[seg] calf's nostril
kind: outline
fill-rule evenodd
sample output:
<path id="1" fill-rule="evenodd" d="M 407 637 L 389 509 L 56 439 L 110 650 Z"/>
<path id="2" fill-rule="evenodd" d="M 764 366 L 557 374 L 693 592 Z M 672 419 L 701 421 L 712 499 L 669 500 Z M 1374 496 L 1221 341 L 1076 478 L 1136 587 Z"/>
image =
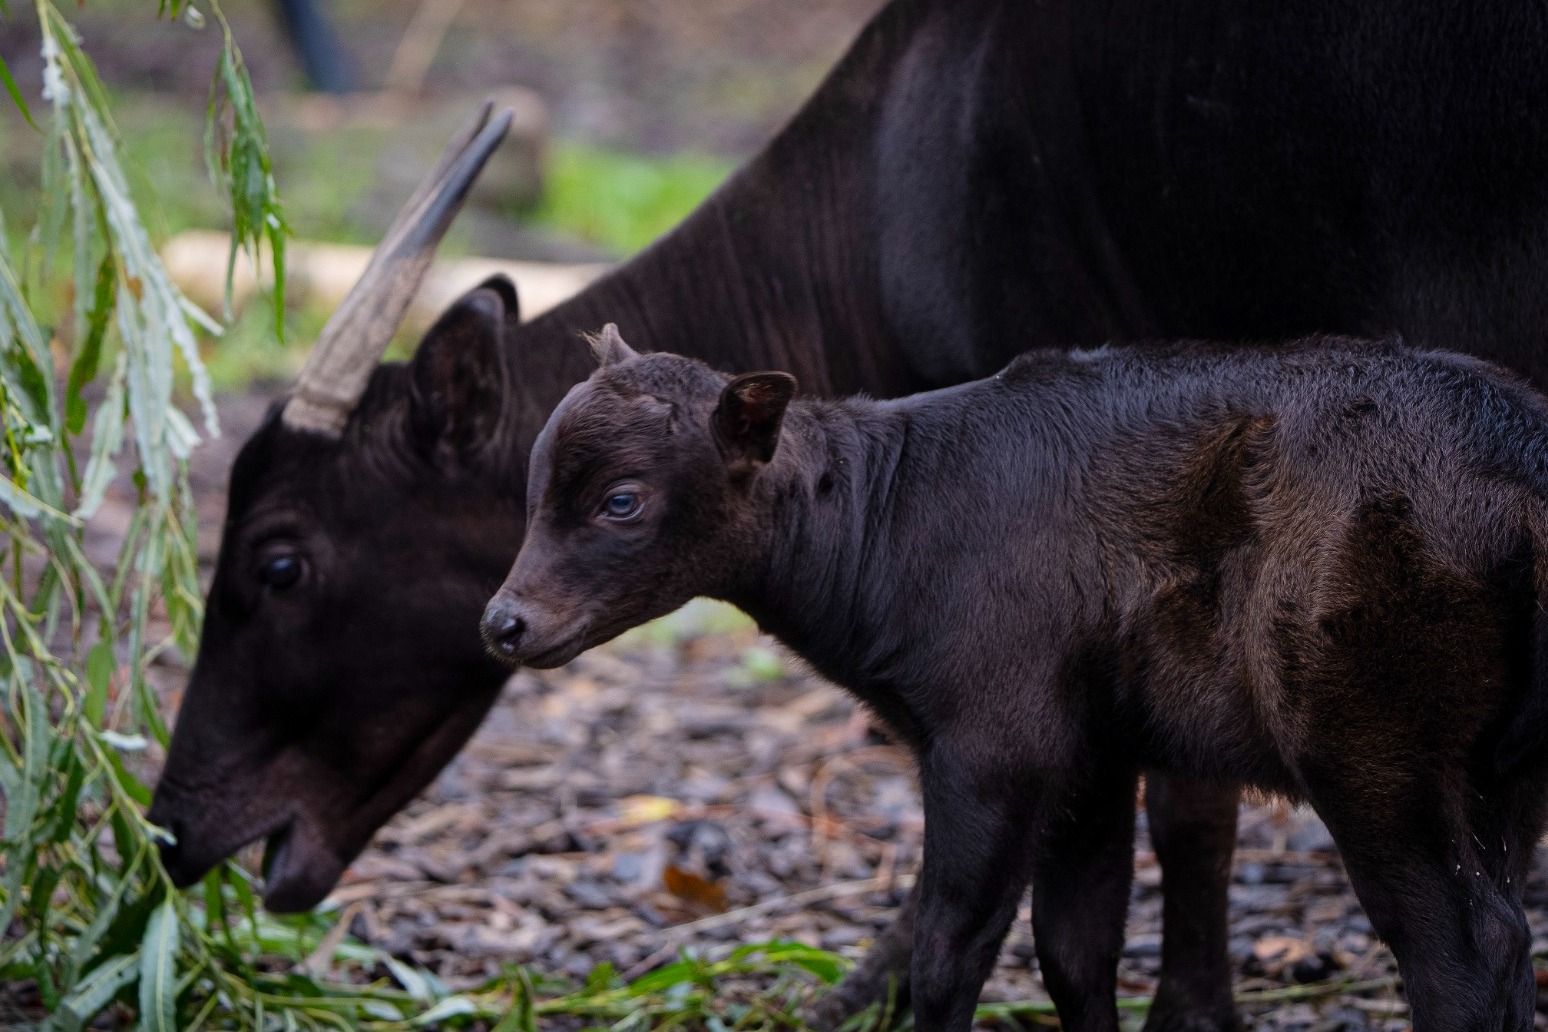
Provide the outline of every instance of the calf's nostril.
<path id="1" fill-rule="evenodd" d="M 484 619 L 484 631 L 491 646 L 504 655 L 513 655 L 520 639 L 525 630 L 525 622 L 512 610 L 504 608 L 497 609 L 491 608 Z"/>
<path id="2" fill-rule="evenodd" d="M 520 636 L 524 629 L 524 622 L 512 614 L 506 614 L 499 619 L 495 634 L 500 640 L 513 642 Z"/>

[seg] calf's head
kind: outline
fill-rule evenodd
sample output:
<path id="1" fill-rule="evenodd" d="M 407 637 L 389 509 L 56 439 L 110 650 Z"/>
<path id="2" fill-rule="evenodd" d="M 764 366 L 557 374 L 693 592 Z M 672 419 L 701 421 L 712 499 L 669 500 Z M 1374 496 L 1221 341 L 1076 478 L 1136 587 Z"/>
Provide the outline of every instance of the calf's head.
<path id="1" fill-rule="evenodd" d="M 695 361 L 669 354 L 635 355 L 609 325 L 595 343 L 602 367 L 565 397 L 537 439 L 529 465 L 527 535 L 507 580 L 486 608 L 481 628 L 492 653 L 509 662 L 541 667 L 559 666 L 583 651 L 651 618 L 668 613 L 696 595 L 722 592 L 756 565 L 763 533 L 758 475 L 776 454 L 784 413 L 797 383 L 787 373 L 767 372 L 728 378 Z"/>
<path id="2" fill-rule="evenodd" d="M 150 816 L 177 838 L 162 854 L 172 878 L 185 885 L 247 842 L 269 840 L 265 903 L 277 911 L 304 909 L 320 901 L 378 826 L 422 788 L 465 742 L 494 700 L 506 672 L 484 654 L 476 634 L 480 610 L 515 550 L 523 528 L 521 456 L 502 454 L 511 385 L 503 344 L 519 318 L 514 287 L 496 278 L 465 296 L 431 329 L 409 365 L 377 363 L 460 200 L 510 118 L 490 120 L 487 105 L 390 229 L 370 268 L 325 330 L 293 395 L 243 447 L 232 474 L 221 549 L 208 600 L 203 637 Z"/>

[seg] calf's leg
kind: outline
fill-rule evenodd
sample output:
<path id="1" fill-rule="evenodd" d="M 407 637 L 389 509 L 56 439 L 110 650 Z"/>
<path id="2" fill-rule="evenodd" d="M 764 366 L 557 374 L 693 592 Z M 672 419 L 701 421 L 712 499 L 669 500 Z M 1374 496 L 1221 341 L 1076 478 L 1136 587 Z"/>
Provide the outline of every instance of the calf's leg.
<path id="1" fill-rule="evenodd" d="M 1240 1027 L 1232 993 L 1232 975 L 1227 950 L 1227 894 L 1237 823 L 1239 792 L 1236 787 L 1151 773 L 1146 780 L 1146 805 L 1152 840 L 1164 877 L 1162 972 L 1157 994 L 1146 1021 L 1145 1032 L 1232 1032 Z M 831 1030 L 874 1004 L 892 1003 L 899 1016 L 909 1003 L 911 957 L 919 890 L 916 882 L 893 923 L 878 936 L 868 953 L 841 984 L 809 1005 L 803 1017 L 816 1030 Z M 1122 926 L 1129 899 L 1113 900 L 1111 915 L 1098 911 L 1098 901 L 1112 895 L 1088 891 L 1078 912 L 1091 927 Z M 1039 950 L 1053 933 L 1038 934 Z M 1126 849 L 1132 850 L 1132 833 L 1128 833 Z M 1123 858 L 1127 870 L 1132 853 Z"/>
<path id="2" fill-rule="evenodd" d="M 885 1006 L 890 999 L 893 1004 L 893 1015 L 900 1017 L 909 1004 L 909 976 L 920 887 L 916 879 L 895 919 L 877 938 L 862 960 L 837 987 L 811 1003 L 802 1015 L 804 1021 L 819 1032 L 835 1030 L 847 1020 L 874 1004 Z"/>
<path id="3" fill-rule="evenodd" d="M 1533 1028 L 1536 988 L 1530 957 L 1530 935 L 1519 898 L 1519 882 L 1505 883 L 1510 864 L 1501 864 L 1478 848 L 1481 840 L 1468 816 L 1470 797 L 1479 795 L 1461 771 L 1443 769 L 1431 777 L 1404 777 L 1402 772 L 1349 769 L 1339 778 L 1318 777 L 1309 795 L 1339 847 L 1354 888 L 1376 932 L 1388 943 L 1397 960 L 1417 1032 L 1525 1032 Z M 1501 854 L 1530 850 L 1536 828 L 1501 843 Z"/>
<path id="4" fill-rule="evenodd" d="M 1017 776 L 992 760 L 994 753 L 963 749 L 946 740 L 936 740 L 922 757 L 921 774 L 925 814 L 925 843 L 911 972 L 914 1022 L 919 1032 L 967 1032 L 980 994 L 1031 874 L 1032 814 L 1037 813 L 1038 793 L 1034 778 Z"/>
<path id="5" fill-rule="evenodd" d="M 1034 936 L 1044 984 L 1056 1006 L 1065 1032 L 1117 1032 L 1116 967 L 1122 949 L 1133 869 L 1134 805 L 1137 773 L 1117 769 L 1097 782 L 1047 805 L 1053 820 L 1041 835 L 1032 877 Z"/>
<path id="6" fill-rule="evenodd" d="M 1234 786 L 1153 773 L 1146 777 L 1146 810 L 1152 843 L 1162 870 L 1163 916 L 1162 969 L 1157 991 L 1144 1026 L 1144 1032 L 1233 1032 L 1240 1027 L 1232 989 L 1232 973 L 1228 953 L 1228 892 L 1237 827 L 1240 791 Z"/>

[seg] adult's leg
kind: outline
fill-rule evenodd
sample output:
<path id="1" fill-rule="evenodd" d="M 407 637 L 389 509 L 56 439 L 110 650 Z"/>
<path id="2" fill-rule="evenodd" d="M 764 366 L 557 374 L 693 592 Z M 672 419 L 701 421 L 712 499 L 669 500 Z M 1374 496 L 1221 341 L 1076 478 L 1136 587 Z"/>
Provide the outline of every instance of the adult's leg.
<path id="1" fill-rule="evenodd" d="M 1228 892 L 1237 828 L 1240 792 L 1235 786 L 1149 773 L 1146 780 L 1146 810 L 1152 843 L 1162 870 L 1163 916 L 1162 970 L 1156 995 L 1143 1032 L 1233 1032 L 1241 1026 L 1235 1007 L 1228 949 Z"/>
<path id="2" fill-rule="evenodd" d="M 1050 824 L 1040 839 L 1033 871 L 1033 922 L 1036 946 L 1044 984 L 1056 1006 L 1065 1032 L 1117 1032 L 1116 969 L 1123 942 L 1133 869 L 1134 806 L 1137 772 L 1120 769 L 1049 804 Z"/>

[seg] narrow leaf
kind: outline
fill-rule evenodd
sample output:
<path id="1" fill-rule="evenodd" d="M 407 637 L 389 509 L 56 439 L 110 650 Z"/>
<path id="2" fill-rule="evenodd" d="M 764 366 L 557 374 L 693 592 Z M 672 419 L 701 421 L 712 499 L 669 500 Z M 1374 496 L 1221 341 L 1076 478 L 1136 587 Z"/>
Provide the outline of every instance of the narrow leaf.
<path id="1" fill-rule="evenodd" d="M 413 999 L 423 1002 L 431 1002 L 435 996 L 432 984 L 425 974 L 395 958 L 389 956 L 384 958 L 384 962 L 393 976 Z"/>
<path id="2" fill-rule="evenodd" d="M 176 1017 L 176 960 L 180 942 L 179 918 L 174 897 L 169 895 L 153 913 L 146 927 L 140 950 L 140 1028 L 146 1032 L 177 1032 Z"/>
<path id="3" fill-rule="evenodd" d="M 34 129 L 38 129 L 26 102 L 6 64 L 2 56 L 0 58 L 0 82 L 3 82 L 7 91 L 27 122 Z"/>
<path id="4" fill-rule="evenodd" d="M 66 760 L 66 765 L 69 771 L 65 790 L 58 801 L 54 827 L 50 839 L 57 843 L 68 839 L 75 824 L 77 803 L 86 779 L 87 769 L 77 753 L 71 751 Z"/>
<path id="5" fill-rule="evenodd" d="M 88 315 L 85 338 L 70 370 L 66 389 L 67 427 L 71 434 L 80 434 L 85 426 L 87 407 L 81 396 L 82 387 L 96 379 L 101 356 L 103 340 L 116 295 L 116 271 L 113 257 L 110 252 L 104 258 L 98 269 L 91 310 Z"/>
<path id="6" fill-rule="evenodd" d="M 61 1009 L 75 1019 L 74 1027 L 79 1028 L 103 1010 L 123 988 L 140 976 L 139 958 L 132 953 L 116 957 L 96 968 L 63 999 Z"/>
<path id="7" fill-rule="evenodd" d="M 89 925 L 76 939 L 71 947 L 70 962 L 78 969 L 83 967 L 104 936 L 115 923 L 121 912 L 122 904 L 134 882 L 139 863 L 127 860 L 119 879 L 105 899 L 100 900 Z"/>
<path id="8" fill-rule="evenodd" d="M 111 643 L 101 639 L 88 653 L 86 667 L 88 689 L 84 704 L 84 712 L 87 719 L 93 726 L 100 726 L 103 721 L 107 697 L 112 675 L 116 669 L 116 661 Z"/>
<path id="9" fill-rule="evenodd" d="M 470 997 L 458 995 L 446 998 L 414 1019 L 413 1024 L 417 1026 L 429 1025 L 453 1017 L 478 1015 L 481 1009 Z"/>

